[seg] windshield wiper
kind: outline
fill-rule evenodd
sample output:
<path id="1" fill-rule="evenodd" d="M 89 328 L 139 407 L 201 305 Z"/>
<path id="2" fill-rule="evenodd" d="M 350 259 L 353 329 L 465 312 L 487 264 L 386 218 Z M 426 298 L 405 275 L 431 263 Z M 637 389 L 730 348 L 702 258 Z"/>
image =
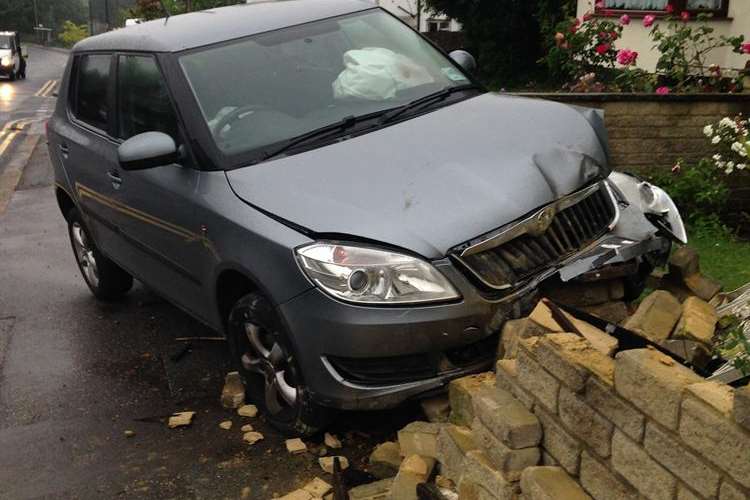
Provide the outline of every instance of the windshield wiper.
<path id="1" fill-rule="evenodd" d="M 290 139 L 283 145 L 273 150 L 266 152 L 261 161 L 265 161 L 275 157 L 299 145 L 314 139 L 319 139 L 328 135 L 350 129 L 360 122 L 372 118 L 372 115 L 365 115 L 360 117 L 350 116 L 344 118 L 339 121 L 329 125 L 313 130 L 309 132 Z"/>
<path id="2" fill-rule="evenodd" d="M 481 89 L 478 85 L 471 83 L 463 85 L 443 88 L 444 89 L 413 101 L 405 105 L 383 114 L 379 122 L 381 124 L 389 123 L 406 113 L 414 109 L 436 102 L 444 100 L 454 93 L 474 89 Z"/>

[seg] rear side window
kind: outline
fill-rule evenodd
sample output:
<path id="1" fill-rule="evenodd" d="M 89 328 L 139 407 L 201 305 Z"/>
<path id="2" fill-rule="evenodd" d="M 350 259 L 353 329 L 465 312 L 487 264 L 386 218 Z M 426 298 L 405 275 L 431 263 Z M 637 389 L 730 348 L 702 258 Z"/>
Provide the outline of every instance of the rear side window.
<path id="1" fill-rule="evenodd" d="M 177 124 L 176 115 L 172 106 L 164 79 L 154 58 L 150 56 L 122 55 L 118 57 L 118 103 L 117 134 L 119 138 L 126 140 L 141 133 L 155 131 L 169 134 L 177 143 Z"/>
<path id="2" fill-rule="evenodd" d="M 108 130 L 109 109 L 108 94 L 111 55 L 81 55 L 78 64 L 77 81 L 76 85 L 74 106 L 76 118 L 90 125 L 102 130 Z"/>

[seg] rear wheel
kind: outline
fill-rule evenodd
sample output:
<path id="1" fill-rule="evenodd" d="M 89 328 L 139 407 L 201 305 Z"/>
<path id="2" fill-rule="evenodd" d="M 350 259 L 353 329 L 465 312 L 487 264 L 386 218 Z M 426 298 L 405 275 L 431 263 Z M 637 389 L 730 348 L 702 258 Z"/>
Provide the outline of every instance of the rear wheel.
<path id="1" fill-rule="evenodd" d="M 15 70 L 11 70 L 11 71 L 9 74 L 9 79 L 11 82 L 16 80 L 16 74 Z"/>
<path id="2" fill-rule="evenodd" d="M 69 236 L 76 260 L 85 282 L 96 297 L 102 300 L 111 300 L 119 298 L 130 290 L 133 284 L 132 276 L 106 257 L 97 249 L 86 228 L 77 209 L 73 208 L 68 213 Z"/>
<path id="3" fill-rule="evenodd" d="M 270 302 L 260 294 L 252 293 L 237 301 L 229 316 L 229 343 L 231 355 L 243 379 L 249 398 L 261 408 L 269 422 L 284 433 L 307 436 L 317 433 L 328 423 L 328 411 L 313 402 L 304 383 L 294 351 L 275 311 Z"/>

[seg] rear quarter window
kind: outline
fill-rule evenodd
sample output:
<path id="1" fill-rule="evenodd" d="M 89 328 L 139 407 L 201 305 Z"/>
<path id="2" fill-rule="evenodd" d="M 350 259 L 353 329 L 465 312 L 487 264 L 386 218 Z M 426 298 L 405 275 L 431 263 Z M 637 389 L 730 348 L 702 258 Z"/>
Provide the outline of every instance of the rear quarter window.
<path id="1" fill-rule="evenodd" d="M 107 130 L 109 121 L 109 81 L 112 56 L 108 54 L 94 54 L 79 56 L 75 66 L 75 83 L 71 103 L 74 116 L 79 120 L 101 130 Z"/>

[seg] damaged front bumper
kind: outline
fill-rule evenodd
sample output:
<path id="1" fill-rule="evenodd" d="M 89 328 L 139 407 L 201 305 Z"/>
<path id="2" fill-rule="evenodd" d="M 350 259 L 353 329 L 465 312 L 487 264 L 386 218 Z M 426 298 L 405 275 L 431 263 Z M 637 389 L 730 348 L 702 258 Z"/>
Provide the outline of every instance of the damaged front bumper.
<path id="1" fill-rule="evenodd" d="M 279 307 L 290 331 L 304 334 L 293 335 L 297 351 L 305 353 L 300 360 L 312 398 L 321 405 L 344 409 L 387 409 L 397 406 L 406 400 L 445 390 L 448 383 L 456 378 L 491 368 L 495 361 L 500 329 L 507 320 L 521 317 L 528 312 L 537 299 L 540 285 L 547 280 L 558 279 L 563 282 L 582 281 L 628 277 L 666 262 L 674 236 L 684 230 L 679 214 L 660 213 L 661 226 L 647 216 L 641 201 L 632 197 L 641 195 L 640 180 L 621 174 L 612 174 L 608 186 L 617 210 L 604 234 L 510 290 L 490 294 L 451 256 L 432 264 L 455 285 L 462 297 L 460 301 L 436 305 L 386 308 L 355 305 L 337 301 L 315 288 Z"/>

